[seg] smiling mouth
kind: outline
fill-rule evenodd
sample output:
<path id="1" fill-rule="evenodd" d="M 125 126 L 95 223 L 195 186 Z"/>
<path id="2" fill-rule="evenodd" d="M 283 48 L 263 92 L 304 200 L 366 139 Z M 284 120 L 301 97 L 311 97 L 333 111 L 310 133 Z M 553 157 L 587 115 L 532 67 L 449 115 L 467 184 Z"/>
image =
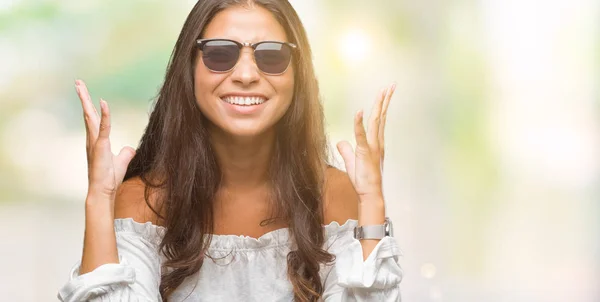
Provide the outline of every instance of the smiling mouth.
<path id="1" fill-rule="evenodd" d="M 246 97 L 236 96 L 226 96 L 228 97 L 223 97 L 220 99 L 232 105 L 245 106 L 250 106 L 259 105 L 267 101 L 267 99 L 263 97 L 257 96 Z"/>

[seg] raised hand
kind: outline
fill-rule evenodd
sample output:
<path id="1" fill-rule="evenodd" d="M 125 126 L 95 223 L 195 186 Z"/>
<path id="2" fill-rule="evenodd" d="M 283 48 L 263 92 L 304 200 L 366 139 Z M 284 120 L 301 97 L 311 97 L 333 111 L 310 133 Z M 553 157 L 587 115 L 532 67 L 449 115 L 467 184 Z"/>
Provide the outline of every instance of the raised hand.
<path id="1" fill-rule="evenodd" d="M 337 147 L 345 163 L 346 170 L 355 189 L 359 197 L 361 203 L 373 201 L 383 201 L 382 180 L 382 176 L 384 153 L 384 132 L 385 124 L 389 102 L 396 87 L 393 83 L 391 86 L 383 90 L 379 93 L 373 106 L 372 112 L 368 122 L 368 133 L 365 129 L 363 123 L 363 111 L 361 110 L 355 115 L 354 122 L 354 127 L 356 143 L 356 148 L 355 152 L 349 142 L 343 141 L 338 143 Z"/>
<path id="2" fill-rule="evenodd" d="M 75 83 L 77 92 L 81 101 L 86 129 L 86 146 L 88 169 L 88 178 L 89 184 L 88 191 L 88 195 L 104 197 L 108 197 L 114 200 L 118 186 L 122 183 L 127 167 L 129 163 L 135 154 L 135 150 L 130 147 L 126 147 L 122 148 L 118 155 L 114 155 L 111 150 L 111 145 L 109 137 L 111 128 L 110 116 L 110 112 L 106 101 L 100 100 L 101 114 L 100 118 L 92 101 L 84 81 L 78 80 Z"/>

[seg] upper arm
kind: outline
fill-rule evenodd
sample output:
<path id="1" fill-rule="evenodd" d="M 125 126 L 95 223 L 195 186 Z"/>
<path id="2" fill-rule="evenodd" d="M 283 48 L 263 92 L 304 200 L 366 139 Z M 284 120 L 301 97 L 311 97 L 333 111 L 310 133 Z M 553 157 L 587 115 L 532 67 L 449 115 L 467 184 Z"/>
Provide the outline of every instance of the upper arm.
<path id="1" fill-rule="evenodd" d="M 358 220 L 358 203 L 359 199 L 347 173 L 340 170 L 334 167 L 327 168 L 325 173 L 324 196 L 324 221 L 326 225 L 334 221 L 338 222 L 340 225 L 344 223 L 349 219 Z"/>
<path id="2" fill-rule="evenodd" d="M 116 195 L 114 212 L 115 218 L 131 218 L 138 223 L 151 222 L 156 225 L 161 225 L 161 222 L 159 218 L 150 207 L 149 203 L 154 209 L 159 210 L 156 205 L 158 205 L 157 200 L 158 195 L 155 193 L 151 193 L 149 197 L 151 199 L 147 202 L 144 195 L 145 187 L 146 187 L 143 181 L 138 177 L 134 177 L 122 183 L 119 187 Z"/>

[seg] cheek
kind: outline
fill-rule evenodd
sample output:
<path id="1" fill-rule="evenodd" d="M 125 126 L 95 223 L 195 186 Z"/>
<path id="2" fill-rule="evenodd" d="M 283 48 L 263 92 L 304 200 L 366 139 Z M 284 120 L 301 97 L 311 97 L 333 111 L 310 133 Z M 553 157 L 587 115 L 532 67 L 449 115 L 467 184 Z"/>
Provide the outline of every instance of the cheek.
<path id="1" fill-rule="evenodd" d="M 204 66 L 200 66 L 199 67 L 197 63 L 194 73 L 194 92 L 198 103 L 202 102 L 214 91 L 221 81 L 221 77 L 217 76 L 204 68 Z"/>
<path id="2" fill-rule="evenodd" d="M 292 101 L 293 96 L 294 92 L 294 78 L 292 73 L 291 75 L 280 78 L 282 79 L 281 80 L 278 84 L 277 91 L 278 89 L 279 93 L 286 104 L 289 105 Z"/>

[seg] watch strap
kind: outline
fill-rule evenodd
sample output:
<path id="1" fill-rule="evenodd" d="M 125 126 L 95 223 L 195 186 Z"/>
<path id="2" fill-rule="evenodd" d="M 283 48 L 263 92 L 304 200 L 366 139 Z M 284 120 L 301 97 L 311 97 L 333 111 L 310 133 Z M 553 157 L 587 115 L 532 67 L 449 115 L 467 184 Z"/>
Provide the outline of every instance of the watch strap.
<path id="1" fill-rule="evenodd" d="M 359 240 L 364 239 L 382 239 L 387 236 L 393 236 L 393 230 L 392 225 L 390 220 L 387 216 L 384 225 L 369 225 L 356 227 L 354 230 L 354 237 Z"/>

